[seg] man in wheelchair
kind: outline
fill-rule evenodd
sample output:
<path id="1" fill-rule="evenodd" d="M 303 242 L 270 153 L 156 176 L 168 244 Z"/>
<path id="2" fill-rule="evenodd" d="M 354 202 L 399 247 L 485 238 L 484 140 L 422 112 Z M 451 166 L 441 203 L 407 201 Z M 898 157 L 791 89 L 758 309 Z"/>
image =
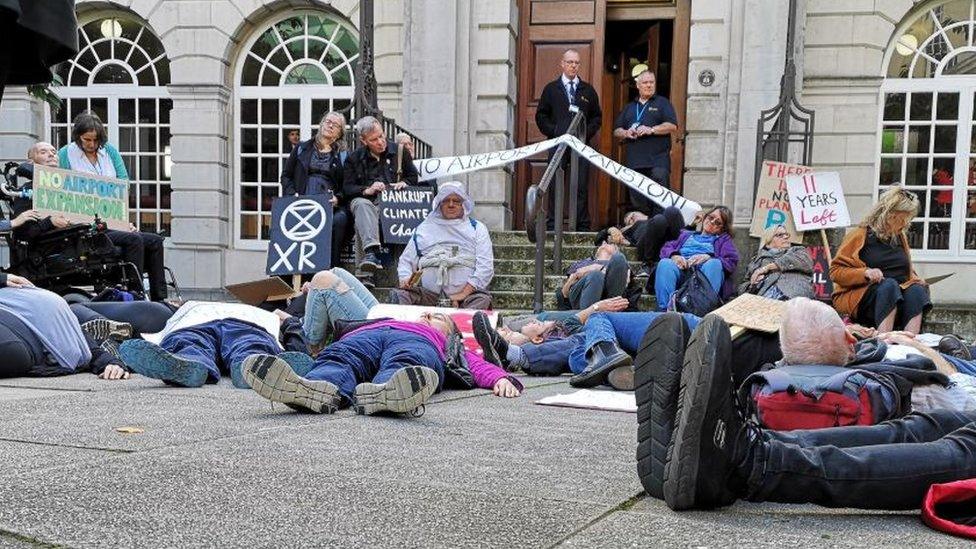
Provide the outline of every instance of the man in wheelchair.
<path id="1" fill-rule="evenodd" d="M 32 200 L 21 193 L 12 202 L 11 270 L 62 293 L 73 285 L 89 283 L 98 288 L 115 285 L 120 280 L 130 290 L 142 292 L 142 273 L 147 273 L 149 282 L 149 298 L 154 301 L 163 301 L 168 297 L 165 276 L 163 238 L 155 233 L 139 232 L 131 223 L 129 231 L 107 230 L 88 224 L 72 224 L 62 216 L 41 217 L 32 207 Z M 28 152 L 28 161 L 17 167 L 17 175 L 32 180 L 34 163 L 58 168 L 57 151 L 50 143 L 38 142 Z M 23 189 L 31 188 L 29 182 Z"/>

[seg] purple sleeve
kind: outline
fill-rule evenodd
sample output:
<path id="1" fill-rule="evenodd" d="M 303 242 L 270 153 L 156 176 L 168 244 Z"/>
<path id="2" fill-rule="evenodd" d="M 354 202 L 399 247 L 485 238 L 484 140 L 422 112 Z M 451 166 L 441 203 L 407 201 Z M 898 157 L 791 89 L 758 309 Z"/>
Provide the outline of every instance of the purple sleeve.
<path id="1" fill-rule="evenodd" d="M 739 256 L 738 251 L 731 237 L 727 233 L 717 241 L 716 252 L 717 258 L 721 261 L 724 271 L 731 274 L 735 271 L 739 261 Z"/>
<path id="2" fill-rule="evenodd" d="M 669 258 L 677 252 L 691 233 L 683 229 L 677 239 L 665 243 L 660 252 L 660 259 Z"/>
<path id="3" fill-rule="evenodd" d="M 470 351 L 465 351 L 465 357 L 477 387 L 485 389 L 491 390 L 498 381 L 503 378 L 508 378 L 516 387 L 520 392 L 524 390 L 522 383 L 515 377 L 510 375 L 499 367 L 486 361 L 480 356 L 475 353 Z"/>

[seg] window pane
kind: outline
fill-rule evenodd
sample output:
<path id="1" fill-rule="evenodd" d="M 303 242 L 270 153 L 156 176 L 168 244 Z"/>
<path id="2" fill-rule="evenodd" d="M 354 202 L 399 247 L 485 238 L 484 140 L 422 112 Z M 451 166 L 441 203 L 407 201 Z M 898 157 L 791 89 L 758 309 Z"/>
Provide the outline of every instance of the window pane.
<path id="1" fill-rule="evenodd" d="M 955 125 L 940 125 L 935 127 L 934 148 L 934 153 L 955 153 L 956 147 L 956 141 L 957 129 Z"/>
<path id="2" fill-rule="evenodd" d="M 261 208 L 263 212 L 270 212 L 272 209 L 272 204 L 275 198 L 279 197 L 279 186 L 270 186 L 264 185 L 261 190 L 262 199 Z"/>
<path id="3" fill-rule="evenodd" d="M 272 99 L 261 100 L 261 120 L 262 124 L 277 124 L 279 119 L 278 106 L 278 100 Z"/>
<path id="4" fill-rule="evenodd" d="M 889 185 L 901 181 L 901 172 L 902 160 L 899 158 L 883 158 L 880 163 L 879 184 L 882 185 Z"/>
<path id="5" fill-rule="evenodd" d="M 928 210 L 928 216 L 934 218 L 951 218 L 952 214 L 952 205 L 953 193 L 952 189 L 933 189 L 931 192 L 931 199 Z M 920 211 L 925 212 L 924 208 Z"/>
<path id="6" fill-rule="evenodd" d="M 910 225 L 907 236 L 910 248 L 917 249 L 922 249 L 924 226 L 923 222 L 914 222 Z"/>
<path id="7" fill-rule="evenodd" d="M 911 99 L 910 120 L 930 120 L 932 113 L 932 93 L 920 93 L 916 92 L 911 94 Z"/>
<path id="8" fill-rule="evenodd" d="M 139 129 L 139 152 L 158 152 L 158 147 L 156 139 L 157 137 L 157 131 L 155 127 L 143 127 Z"/>
<path id="9" fill-rule="evenodd" d="M 972 250 L 976 249 L 976 223 L 967 223 L 966 226 L 964 247 L 967 249 Z"/>
<path id="10" fill-rule="evenodd" d="M 257 99 L 245 99 L 241 101 L 241 124 L 254 124 L 258 123 L 257 106 Z"/>
<path id="11" fill-rule="evenodd" d="M 258 178 L 257 158 L 249 157 L 251 158 L 243 158 L 242 163 L 241 180 L 245 182 L 256 182 Z"/>
<path id="12" fill-rule="evenodd" d="M 283 111 L 283 123 L 288 124 L 296 125 L 300 124 L 300 101 L 296 99 L 287 99 L 282 101 Z"/>
<path id="13" fill-rule="evenodd" d="M 257 153 L 257 129 L 243 128 L 241 131 L 242 137 L 241 141 L 242 153 Z"/>
<path id="14" fill-rule="evenodd" d="M 266 183 L 279 182 L 278 158 L 261 158 L 261 181 Z"/>
<path id="15" fill-rule="evenodd" d="M 881 153 L 902 153 L 904 150 L 904 126 L 884 126 L 881 138 L 882 146 Z"/>
<path id="16" fill-rule="evenodd" d="M 169 209 L 171 208 L 171 186 L 166 184 L 159 185 L 160 208 Z"/>
<path id="17" fill-rule="evenodd" d="M 258 203 L 258 188 L 255 186 L 243 186 L 241 190 L 241 210 L 251 212 L 257 211 Z"/>
<path id="18" fill-rule="evenodd" d="M 958 117 L 958 93 L 939 93 L 938 96 L 937 112 L 936 117 L 940 120 L 956 120 Z"/>
<path id="19" fill-rule="evenodd" d="M 930 140 L 931 126 L 909 126 L 909 130 L 907 142 L 907 153 L 926 153 L 930 152 Z"/>
<path id="20" fill-rule="evenodd" d="M 157 180 L 157 158 L 154 156 L 141 156 L 139 160 L 139 180 Z"/>
<path id="21" fill-rule="evenodd" d="M 134 152 L 136 149 L 136 139 L 135 135 L 136 131 L 134 127 L 119 127 L 119 133 L 116 144 L 121 152 Z"/>
<path id="22" fill-rule="evenodd" d="M 976 219 L 976 191 L 970 190 L 967 193 L 967 200 L 966 215 L 967 219 Z"/>
<path id="23" fill-rule="evenodd" d="M 157 117 L 155 99 L 139 99 L 138 104 L 138 113 L 139 121 L 143 123 L 154 123 Z"/>
<path id="24" fill-rule="evenodd" d="M 954 166 L 955 160 L 952 158 L 934 158 L 932 164 L 931 185 L 950 186 L 954 184 Z"/>
<path id="25" fill-rule="evenodd" d="M 249 56 L 245 60 L 242 70 L 241 85 L 246 86 L 258 86 L 258 79 L 260 68 L 260 63 Z"/>
<path id="26" fill-rule="evenodd" d="M 906 93 L 890 93 L 886 95 L 884 111 L 884 120 L 900 121 L 905 119 L 905 107 Z"/>
<path id="27" fill-rule="evenodd" d="M 904 184 L 914 186 L 923 186 L 927 184 L 928 180 L 928 158 L 908 158 L 906 161 L 906 170 Z"/>
<path id="28" fill-rule="evenodd" d="M 942 74 L 945 75 L 969 75 L 976 74 L 976 52 L 968 51 L 961 52 L 947 61 Z"/>
<path id="29" fill-rule="evenodd" d="M 971 139 L 970 152 L 972 152 L 976 153 L 976 125 L 974 125 L 971 130 Z"/>
<path id="30" fill-rule="evenodd" d="M 935 250 L 947 250 L 949 247 L 949 230 L 950 224 L 946 222 L 946 223 L 929 223 L 928 249 Z"/>
<path id="31" fill-rule="evenodd" d="M 127 123 L 134 123 L 136 118 L 135 111 L 135 101 L 132 99 L 119 99 L 119 122 L 124 124 Z"/>
<path id="32" fill-rule="evenodd" d="M 95 75 L 92 82 L 96 84 L 132 84 L 133 80 L 131 75 L 128 70 L 121 66 L 113 63 L 102 67 Z"/>
<path id="33" fill-rule="evenodd" d="M 256 239 L 258 235 L 258 215 L 241 215 L 241 238 L 246 239 Z"/>
<path id="34" fill-rule="evenodd" d="M 317 126 L 321 117 L 331 110 L 329 100 L 317 99 L 312 100 L 311 116 L 310 125 Z"/>
<path id="35" fill-rule="evenodd" d="M 266 154 L 269 153 L 279 153 L 279 146 L 276 129 L 264 128 L 261 131 L 261 152 Z"/>
<path id="36" fill-rule="evenodd" d="M 172 109 L 172 99 L 162 99 L 162 98 L 158 100 L 159 102 L 159 120 L 161 124 L 169 124 L 170 120 L 170 113 Z"/>

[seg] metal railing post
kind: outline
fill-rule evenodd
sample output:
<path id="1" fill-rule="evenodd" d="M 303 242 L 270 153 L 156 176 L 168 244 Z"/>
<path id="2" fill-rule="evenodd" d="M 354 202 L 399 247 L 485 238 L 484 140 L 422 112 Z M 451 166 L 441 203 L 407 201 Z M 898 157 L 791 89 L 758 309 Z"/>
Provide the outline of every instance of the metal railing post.
<path id="1" fill-rule="evenodd" d="M 568 227 L 569 231 L 575 232 L 577 229 L 578 191 L 579 187 L 580 165 L 579 166 L 580 158 L 578 154 L 574 149 L 570 149 L 569 192 L 569 211 L 568 216 L 569 222 Z"/>
<path id="2" fill-rule="evenodd" d="M 545 207 L 543 204 L 542 209 L 542 215 L 537 215 L 534 221 L 536 225 L 536 258 L 534 274 L 535 278 L 534 299 L 533 311 L 537 314 L 543 311 L 544 305 L 543 301 L 544 297 L 545 264 L 546 222 Z M 548 199 L 543 196 L 543 200 Z"/>
<path id="3" fill-rule="evenodd" d="M 565 180 L 566 172 L 561 166 L 557 168 L 554 176 L 555 188 L 555 202 L 553 215 L 554 225 L 554 251 L 553 258 L 554 262 L 553 266 L 554 274 L 559 274 L 561 271 L 561 248 L 563 233 L 563 226 L 565 195 Z"/>

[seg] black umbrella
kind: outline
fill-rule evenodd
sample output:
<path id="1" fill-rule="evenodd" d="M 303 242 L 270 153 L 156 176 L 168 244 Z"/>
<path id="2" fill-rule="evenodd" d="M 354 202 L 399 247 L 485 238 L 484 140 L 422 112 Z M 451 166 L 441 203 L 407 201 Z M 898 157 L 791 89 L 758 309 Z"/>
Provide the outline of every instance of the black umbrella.
<path id="1" fill-rule="evenodd" d="M 48 84 L 53 79 L 51 67 L 76 55 L 78 50 L 77 24 L 73 0 L 0 0 L 0 101 L 6 85 Z"/>

